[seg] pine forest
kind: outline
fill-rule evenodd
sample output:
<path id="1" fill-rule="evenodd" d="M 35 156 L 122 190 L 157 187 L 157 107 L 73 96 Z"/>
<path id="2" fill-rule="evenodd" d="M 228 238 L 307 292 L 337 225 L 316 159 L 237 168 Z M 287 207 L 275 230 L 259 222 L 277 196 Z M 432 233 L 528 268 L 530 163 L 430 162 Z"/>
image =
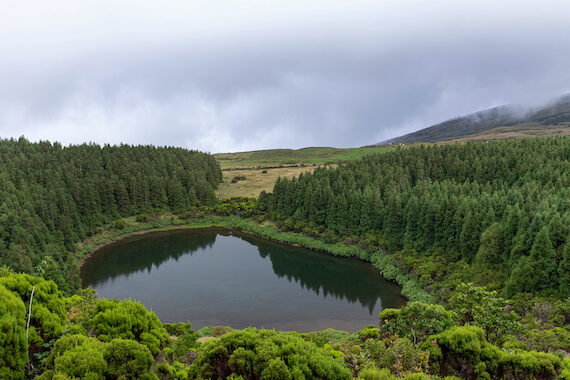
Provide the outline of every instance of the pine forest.
<path id="1" fill-rule="evenodd" d="M 0 140 L 0 379 L 409 379 L 570 379 L 570 137 L 527 138 L 467 143 L 401 146 L 361 158 L 320 166 L 294 177 L 279 177 L 271 192 L 263 191 L 255 198 L 218 199 L 215 191 L 223 181 L 222 169 L 212 154 L 171 147 L 87 144 L 64 146 L 44 141 L 33 143 L 24 138 Z M 227 326 L 211 326 L 195 331 L 189 322 L 165 323 L 138 301 L 99 298 L 93 288 L 82 289 L 79 273 L 80 262 L 88 252 L 79 248 L 104 232 L 124 233 L 164 226 L 175 228 L 190 227 L 194 224 L 238 229 L 270 239 L 371 262 L 388 280 L 397 281 L 409 302 L 399 309 L 384 308 L 375 324 L 353 333 L 330 329 L 308 333 L 251 328 L 235 330 Z"/>

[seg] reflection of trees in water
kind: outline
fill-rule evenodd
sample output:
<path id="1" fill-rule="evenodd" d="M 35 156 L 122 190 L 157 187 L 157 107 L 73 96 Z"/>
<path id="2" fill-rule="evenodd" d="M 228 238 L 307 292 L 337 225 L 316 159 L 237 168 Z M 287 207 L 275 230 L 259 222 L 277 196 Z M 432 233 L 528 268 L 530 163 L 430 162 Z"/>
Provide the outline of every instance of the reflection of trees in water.
<path id="1" fill-rule="evenodd" d="M 243 239 L 258 247 L 260 256 L 270 258 L 275 274 L 280 277 L 286 277 L 290 282 L 294 281 L 319 295 L 321 291 L 325 297 L 330 296 L 346 300 L 352 303 L 358 302 L 372 314 L 378 300 L 394 290 L 393 286 L 382 279 L 380 275 L 364 263 L 355 259 L 341 258 L 302 249 L 294 249 L 287 247 L 280 247 L 262 242 L 258 239 L 243 237 Z"/>
<path id="2" fill-rule="evenodd" d="M 223 230 L 178 230 L 180 231 L 157 232 L 128 238 L 117 243 L 100 249 L 88 260 L 82 268 L 82 277 L 85 284 L 89 284 L 112 280 L 119 276 L 125 275 L 128 277 L 132 274 L 145 271 L 150 272 L 153 266 L 159 268 L 161 264 L 171 259 L 177 260 L 182 256 L 188 254 L 192 255 L 199 250 L 213 247 L 218 232 L 226 236 L 227 231 Z"/>
<path id="3" fill-rule="evenodd" d="M 272 263 L 273 270 L 278 277 L 286 277 L 290 282 L 294 281 L 316 293 L 347 300 L 352 303 L 358 302 L 372 314 L 380 297 L 382 304 L 391 307 L 401 306 L 405 301 L 400 297 L 397 285 L 384 280 L 378 272 L 369 265 L 355 259 L 340 258 L 303 249 L 280 245 L 234 231 L 223 229 L 204 229 L 161 232 L 133 237 L 101 249 L 87 261 L 82 269 L 82 278 L 85 284 L 97 284 L 123 276 L 128 277 L 132 274 L 146 271 L 150 273 L 153 267 L 159 268 L 161 264 L 171 259 L 178 260 L 181 256 L 212 247 L 218 234 L 226 236 L 233 235 L 242 239 L 257 248 L 262 258 L 269 257 Z"/>

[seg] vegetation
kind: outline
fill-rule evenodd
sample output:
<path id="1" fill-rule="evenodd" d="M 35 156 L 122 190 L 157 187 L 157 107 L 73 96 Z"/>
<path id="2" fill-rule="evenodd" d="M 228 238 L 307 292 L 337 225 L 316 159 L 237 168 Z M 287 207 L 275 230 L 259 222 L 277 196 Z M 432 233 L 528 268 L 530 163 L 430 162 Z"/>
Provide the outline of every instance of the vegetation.
<path id="1" fill-rule="evenodd" d="M 569 287 L 570 253 L 569 192 L 570 139 L 556 138 L 400 148 L 337 165 L 322 166 L 293 178 L 279 178 L 270 192 L 262 191 L 258 198 L 233 197 L 216 200 L 214 190 L 223 176 L 218 165 L 211 155 L 171 148 L 87 145 L 64 147 L 48 143 L 31 144 L 24 139 L 0 141 L 0 265 L 0 315 L 0 378 L 87 379 L 302 378 L 420 379 L 453 377 L 470 379 L 511 378 L 533 379 L 570 378 L 570 292 Z M 411 302 L 401 309 L 384 309 L 377 324 L 352 334 L 329 330 L 304 334 L 250 328 L 240 331 L 220 326 L 194 331 L 190 323 L 162 324 L 155 315 L 138 302 L 99 299 L 93 289 L 78 290 L 77 260 L 102 242 L 141 230 L 220 223 L 276 240 L 369 261 L 388 278 L 398 281 Z"/>
<path id="2" fill-rule="evenodd" d="M 52 144 L 48 142 L 32 143 L 21 137 L 20 140 L 0 140 L 0 265 L 5 265 L 24 273 L 34 273 L 34 268 L 42 262 L 47 255 L 50 259 L 43 276 L 55 281 L 63 293 L 70 294 L 79 288 L 77 261 L 73 253 L 79 241 L 96 233 L 101 226 L 112 222 L 113 229 L 122 229 L 125 225 L 122 218 L 133 215 L 144 214 L 152 215 L 162 211 L 181 212 L 200 204 L 212 204 L 216 202 L 214 191 L 222 178 L 220 168 L 212 156 L 179 148 L 159 148 L 152 146 L 100 146 L 92 144 L 64 147 L 57 143 Z"/>
<path id="3" fill-rule="evenodd" d="M 297 150 L 283 149 L 236 153 L 223 153 L 214 155 L 220 164 L 223 172 L 223 182 L 216 192 L 219 199 L 238 197 L 257 197 L 262 190 L 269 192 L 273 189 L 274 184 L 278 177 L 286 177 L 291 178 L 313 170 L 319 166 L 335 166 L 340 162 L 356 160 L 361 158 L 365 155 L 385 152 L 394 149 L 390 147 L 364 147 L 360 148 L 339 149 L 335 148 L 308 148 Z M 234 181 L 235 177 L 244 177 L 244 173 L 248 180 Z"/>
<path id="4" fill-rule="evenodd" d="M 412 147 L 380 155 L 369 156 L 334 169 L 319 169 L 292 179 L 278 179 L 272 194 L 261 193 L 259 200 L 280 228 L 299 231 L 320 229 L 320 235 L 334 235 L 340 239 L 364 239 L 393 253 L 400 269 L 415 275 L 424 286 L 442 298 L 461 281 L 472 281 L 499 290 L 508 297 L 524 292 L 539 295 L 554 294 L 566 299 L 569 295 L 564 280 L 570 221 L 568 198 L 570 163 L 570 140 L 563 138 L 504 141 L 482 144 L 470 143 L 452 146 Z"/>
<path id="5" fill-rule="evenodd" d="M 570 136 L 570 95 L 565 95 L 555 100 L 549 105 L 533 109 L 522 109 L 510 106 L 502 106 L 446 121 L 442 123 L 384 142 L 384 144 L 391 143 L 396 144 L 403 143 L 407 144 L 420 143 L 449 143 L 471 141 L 487 141 L 520 138 L 558 136 Z"/>

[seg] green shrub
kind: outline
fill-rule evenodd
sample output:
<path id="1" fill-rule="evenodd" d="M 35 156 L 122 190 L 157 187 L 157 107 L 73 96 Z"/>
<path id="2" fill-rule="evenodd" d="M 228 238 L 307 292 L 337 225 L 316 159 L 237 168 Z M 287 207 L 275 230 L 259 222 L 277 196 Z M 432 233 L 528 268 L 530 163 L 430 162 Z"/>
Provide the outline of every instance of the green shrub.
<path id="1" fill-rule="evenodd" d="M 131 340 L 119 339 L 113 339 L 105 348 L 103 354 L 105 360 L 108 364 L 107 374 L 107 378 L 116 379 L 159 379 L 156 375 L 152 373 L 151 369 L 154 361 L 151 351 L 144 345 Z"/>
<path id="2" fill-rule="evenodd" d="M 53 349 L 46 362 L 46 366 L 51 369 L 40 376 L 40 379 L 54 379 L 60 377 L 64 374 L 72 378 L 78 378 L 103 379 L 107 369 L 107 363 L 103 355 L 105 344 L 93 338 L 82 335 L 71 335 L 59 339 L 55 344 Z"/>
<path id="3" fill-rule="evenodd" d="M 121 230 L 125 228 L 126 227 L 126 223 L 123 219 L 119 219 L 113 223 L 113 229 L 117 230 Z"/>
<path id="4" fill-rule="evenodd" d="M 284 334 L 269 330 L 259 330 L 250 328 L 240 331 L 233 331 L 224 335 L 218 340 L 212 340 L 204 343 L 199 350 L 197 360 L 191 365 L 188 379 L 211 379 L 234 378 L 241 376 L 246 379 L 281 379 L 302 378 L 325 379 L 351 379 L 350 371 L 321 348 L 312 343 L 304 341 L 297 333 Z"/>
<path id="5" fill-rule="evenodd" d="M 157 355 L 162 347 L 168 342 L 169 338 L 167 332 L 154 312 L 148 312 L 142 304 L 128 300 L 119 301 L 102 299 L 97 305 L 93 319 L 93 331 L 97 338 L 105 342 L 109 342 L 113 339 L 117 338 L 134 340 L 143 344 L 149 348 L 153 355 Z"/>
<path id="6" fill-rule="evenodd" d="M 432 337 L 438 344 L 430 359 L 431 366 L 442 376 L 457 376 L 464 379 L 493 378 L 540 379 L 547 379 L 556 378 L 561 368 L 561 359 L 554 355 L 533 351 L 529 352 L 521 351 L 507 352 L 487 342 L 484 337 L 484 332 L 481 328 L 473 326 L 464 326 L 452 328 Z"/>
<path id="7" fill-rule="evenodd" d="M 495 344 L 503 343 L 508 334 L 514 334 L 522 332 L 523 328 L 519 321 L 521 320 L 514 312 L 509 310 L 506 300 L 498 296 L 496 291 L 489 291 L 484 287 L 478 287 L 471 283 L 467 284 L 461 283 L 451 296 L 449 301 L 451 309 L 456 313 L 456 319 L 459 324 L 463 324 L 468 323 L 482 328 L 488 341 Z"/>
<path id="8" fill-rule="evenodd" d="M 389 370 L 385 368 L 383 369 L 379 369 L 375 367 L 367 367 L 362 370 L 358 375 L 358 379 L 363 380 L 394 380 L 397 378 Z"/>
<path id="9" fill-rule="evenodd" d="M 136 222 L 142 223 L 146 223 L 150 221 L 150 219 L 149 215 L 145 214 L 138 214 L 136 218 Z"/>
<path id="10" fill-rule="evenodd" d="M 369 339 L 379 339 L 380 337 L 380 329 L 377 328 L 372 325 L 369 325 L 363 329 L 358 332 L 358 335 L 360 339 L 364 342 Z"/>
<path id="11" fill-rule="evenodd" d="M 52 352 L 46 361 L 46 365 L 49 369 L 37 378 L 47 380 L 62 378 L 101 379 L 158 379 L 152 370 L 154 359 L 149 349 L 144 345 L 131 340 L 114 339 L 107 343 L 102 342 L 94 338 L 81 335 L 72 335 L 61 338 L 57 341 Z"/>
<path id="12" fill-rule="evenodd" d="M 185 358 L 190 350 L 199 346 L 197 340 L 199 336 L 191 327 L 191 323 L 179 323 L 175 324 L 164 324 L 170 334 L 176 335 L 177 339 L 171 340 L 170 346 L 172 350 L 172 353 L 176 359 L 181 359 Z"/>
<path id="13" fill-rule="evenodd" d="M 26 309 L 24 304 L 20 298 L 14 293 L 6 289 L 4 286 L 0 285 L 0 379 L 20 379 L 24 378 L 25 368 L 28 358 L 27 354 L 28 344 L 26 338 Z"/>
<path id="14" fill-rule="evenodd" d="M 407 306 L 397 309 L 384 309 L 379 315 L 381 329 L 388 335 L 392 335 L 396 334 L 401 337 L 407 337 L 415 344 L 424 341 L 428 336 L 439 333 L 453 326 L 452 314 L 446 310 L 440 305 L 435 305 L 418 302 L 413 302 Z"/>
<path id="15" fill-rule="evenodd" d="M 34 366 L 40 364 L 37 360 L 38 356 L 44 354 L 49 348 L 45 344 L 60 337 L 63 333 L 66 325 L 66 312 L 64 299 L 55 282 L 46 280 L 40 277 L 35 278 L 26 274 L 9 272 L 5 272 L 0 278 L 0 284 L 20 298 L 25 307 L 25 313 L 24 320 L 26 320 L 33 288 L 34 292 L 32 303 L 30 325 L 28 337 L 28 346 L 30 358 Z"/>

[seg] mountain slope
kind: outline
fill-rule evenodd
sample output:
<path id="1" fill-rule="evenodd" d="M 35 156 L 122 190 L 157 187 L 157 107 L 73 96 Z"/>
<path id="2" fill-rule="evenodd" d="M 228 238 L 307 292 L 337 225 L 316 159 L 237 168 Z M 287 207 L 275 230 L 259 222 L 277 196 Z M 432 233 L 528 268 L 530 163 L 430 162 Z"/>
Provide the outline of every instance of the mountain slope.
<path id="1" fill-rule="evenodd" d="M 443 122 L 416 132 L 382 142 L 376 145 L 400 143 L 415 143 L 424 142 L 428 143 L 443 142 L 450 142 L 470 140 L 493 140 L 520 137 L 529 137 L 559 135 L 570 135 L 570 95 L 565 95 L 549 105 L 533 109 L 524 109 L 512 106 L 501 106 Z"/>

